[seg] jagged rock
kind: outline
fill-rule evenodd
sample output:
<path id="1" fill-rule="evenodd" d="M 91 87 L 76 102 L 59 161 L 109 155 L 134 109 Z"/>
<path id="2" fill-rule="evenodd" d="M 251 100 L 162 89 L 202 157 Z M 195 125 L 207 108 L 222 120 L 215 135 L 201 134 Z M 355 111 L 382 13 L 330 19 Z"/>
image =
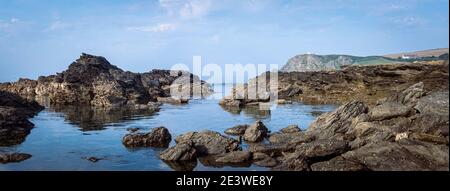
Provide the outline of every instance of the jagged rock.
<path id="1" fill-rule="evenodd" d="M 257 122 L 246 129 L 243 137 L 245 141 L 250 142 L 259 142 L 263 140 L 267 135 L 268 134 L 268 130 L 265 126 L 261 121 L 257 121 Z"/>
<path id="2" fill-rule="evenodd" d="M 308 162 L 304 157 L 296 153 L 291 153 L 284 155 L 285 156 L 279 158 L 280 164 L 274 167 L 273 166 L 273 170 L 292 171 L 309 171 L 311 170 Z"/>
<path id="3" fill-rule="evenodd" d="M 253 161 L 257 161 L 262 160 L 268 157 L 271 157 L 265 153 L 259 152 L 255 152 L 257 153 L 252 153 L 252 159 Z"/>
<path id="4" fill-rule="evenodd" d="M 248 150 L 253 153 L 263 153 L 273 157 L 280 156 L 281 156 L 283 152 L 290 151 L 294 149 L 295 148 L 292 148 L 287 145 L 279 145 L 269 144 L 271 145 L 263 144 L 252 144 L 251 146 L 250 144 Z"/>
<path id="5" fill-rule="evenodd" d="M 432 135 L 424 133 L 417 133 L 413 132 L 413 133 L 408 134 L 407 138 L 414 140 L 418 140 L 420 141 L 433 143 L 437 144 L 441 144 L 448 145 L 449 142 L 447 138 L 440 136 Z"/>
<path id="6" fill-rule="evenodd" d="M 160 153 L 160 159 L 167 161 L 189 161 L 196 160 L 197 154 L 194 144 L 192 141 L 188 141 L 180 143 L 177 144 L 173 147 L 169 148 L 164 151 Z"/>
<path id="7" fill-rule="evenodd" d="M 405 117 L 409 115 L 412 111 L 411 112 L 411 107 L 406 106 L 400 103 L 394 102 L 386 102 L 382 104 L 374 107 L 375 108 L 372 108 L 370 112 L 370 116 L 372 120 L 382 120 L 394 118 L 399 117 Z"/>
<path id="8" fill-rule="evenodd" d="M 387 101 L 394 101 L 402 104 L 409 105 L 414 105 L 417 103 L 418 99 L 424 96 L 425 95 L 424 84 L 422 81 L 411 86 L 400 93 L 393 96 L 387 98 Z"/>
<path id="9" fill-rule="evenodd" d="M 0 153 L 0 163 L 6 164 L 7 163 L 15 163 L 23 161 L 28 159 L 32 157 L 32 155 L 24 153 Z"/>
<path id="10" fill-rule="evenodd" d="M 123 137 L 122 143 L 127 147 L 168 147 L 169 144 L 171 140 L 171 136 L 167 128 L 162 127 L 158 127 L 153 129 L 151 130 L 153 131 L 146 133 L 134 133 L 128 134 Z"/>
<path id="11" fill-rule="evenodd" d="M 239 142 L 231 138 L 226 137 L 217 132 L 207 130 L 200 132 L 189 132 L 185 134 L 181 135 L 176 138 L 176 143 L 180 143 L 188 141 L 192 141 L 194 144 L 198 154 L 201 155 L 211 155 L 225 153 L 233 151 L 240 150 Z"/>
<path id="12" fill-rule="evenodd" d="M 167 161 L 163 160 L 163 162 L 169 166 L 172 169 L 176 171 L 193 171 L 197 165 L 197 160 L 189 161 Z"/>
<path id="13" fill-rule="evenodd" d="M 226 129 L 225 132 L 226 134 L 233 135 L 243 135 L 248 127 L 250 126 L 248 125 L 244 124 L 246 125 L 238 125 L 231 128 Z"/>
<path id="14" fill-rule="evenodd" d="M 299 132 L 302 130 L 297 126 L 299 125 L 289 125 L 289 126 L 280 130 L 281 133 L 294 133 Z"/>
<path id="15" fill-rule="evenodd" d="M 369 169 L 363 165 L 357 162 L 351 161 L 352 160 L 347 160 L 344 158 L 340 156 L 338 156 L 328 161 L 320 162 L 315 163 L 311 165 L 311 170 L 314 171 L 366 171 Z"/>
<path id="16" fill-rule="evenodd" d="M 368 108 L 363 102 L 357 101 L 351 101 L 341 106 L 334 111 L 329 113 L 324 114 L 320 116 L 312 123 L 307 131 L 308 134 L 314 134 L 317 139 L 325 139 L 333 136 L 337 133 L 344 133 L 350 130 L 353 119 L 358 116 L 362 114 L 367 113 Z"/>
<path id="17" fill-rule="evenodd" d="M 252 155 L 250 152 L 246 151 L 232 151 L 232 152 L 221 154 L 216 158 L 216 162 L 221 163 L 229 164 L 230 163 L 242 163 L 249 162 L 251 159 Z"/>

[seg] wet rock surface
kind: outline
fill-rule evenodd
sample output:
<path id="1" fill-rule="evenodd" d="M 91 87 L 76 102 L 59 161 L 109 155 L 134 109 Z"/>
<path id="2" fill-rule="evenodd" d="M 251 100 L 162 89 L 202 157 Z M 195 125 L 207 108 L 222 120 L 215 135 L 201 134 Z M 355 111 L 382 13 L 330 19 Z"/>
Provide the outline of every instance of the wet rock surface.
<path id="1" fill-rule="evenodd" d="M 131 133 L 124 136 L 122 140 L 123 145 L 127 147 L 168 147 L 172 137 L 171 136 L 167 128 L 163 127 L 158 127 L 153 129 L 149 132 L 147 133 Z"/>
<path id="2" fill-rule="evenodd" d="M 194 143 L 191 141 L 187 141 L 178 144 L 175 146 L 167 149 L 160 153 L 160 158 L 165 161 L 191 161 L 196 160 L 197 156 L 197 151 L 196 151 Z"/>

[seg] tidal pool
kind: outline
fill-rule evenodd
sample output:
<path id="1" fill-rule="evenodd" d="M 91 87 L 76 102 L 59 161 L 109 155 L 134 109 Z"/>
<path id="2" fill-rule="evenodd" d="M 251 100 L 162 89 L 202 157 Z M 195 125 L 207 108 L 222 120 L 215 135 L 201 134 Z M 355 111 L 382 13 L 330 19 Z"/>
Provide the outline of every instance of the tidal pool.
<path id="1" fill-rule="evenodd" d="M 312 121 L 321 113 L 332 111 L 337 106 L 331 105 L 307 105 L 300 103 L 296 103 L 285 105 L 279 105 L 272 111 L 260 111 L 256 108 L 248 108 L 241 110 L 232 110 L 220 107 L 218 99 L 205 99 L 203 100 L 191 100 L 187 105 L 172 105 L 164 104 L 159 112 L 154 114 L 120 109 L 106 111 L 84 107 L 51 107 L 47 108 L 31 119 L 35 126 L 24 142 L 18 145 L 10 147 L 0 147 L 0 152 L 19 152 L 31 154 L 32 158 L 18 163 L 0 164 L 0 170 L 86 170 L 90 171 L 105 170 L 159 171 L 164 170 L 180 170 L 177 166 L 167 164 L 159 159 L 158 155 L 163 149 L 148 148 L 128 149 L 122 145 L 121 141 L 123 136 L 128 133 L 127 128 L 139 128 L 143 131 L 148 131 L 155 127 L 163 126 L 169 129 L 173 139 L 179 135 L 191 131 L 211 130 L 223 133 L 225 129 L 240 124 L 252 124 L 257 120 L 261 120 L 273 132 L 292 124 L 296 124 L 303 129 L 307 128 Z M 240 167 L 212 167 L 199 161 L 191 166 L 195 170 L 246 170 L 271 170 L 266 168 L 256 166 Z M 85 160 L 89 157 L 94 157 L 103 159 L 95 163 Z M 229 93 L 229 87 L 224 86 L 223 90 Z M 244 142 L 242 147 L 246 147 Z M 173 140 L 171 145 L 175 144 Z"/>

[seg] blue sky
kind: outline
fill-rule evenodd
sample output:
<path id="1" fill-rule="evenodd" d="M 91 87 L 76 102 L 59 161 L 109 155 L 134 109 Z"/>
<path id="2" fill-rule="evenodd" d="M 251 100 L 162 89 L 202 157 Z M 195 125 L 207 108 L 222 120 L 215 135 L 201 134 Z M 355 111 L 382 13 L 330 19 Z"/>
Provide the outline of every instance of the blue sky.
<path id="1" fill-rule="evenodd" d="M 21 77 L 36 78 L 40 75 L 48 75 L 62 71 L 83 52 L 104 56 L 112 63 L 126 70 L 137 72 L 149 71 L 154 68 L 168 68 L 177 63 L 191 64 L 193 55 L 202 56 L 204 63 L 229 64 L 285 64 L 290 57 L 303 53 L 329 54 L 376 55 L 449 46 L 449 4 L 448 0 L 286 0 L 185 0 L 29 0 L 0 0 L 0 81 L 14 81 Z"/>

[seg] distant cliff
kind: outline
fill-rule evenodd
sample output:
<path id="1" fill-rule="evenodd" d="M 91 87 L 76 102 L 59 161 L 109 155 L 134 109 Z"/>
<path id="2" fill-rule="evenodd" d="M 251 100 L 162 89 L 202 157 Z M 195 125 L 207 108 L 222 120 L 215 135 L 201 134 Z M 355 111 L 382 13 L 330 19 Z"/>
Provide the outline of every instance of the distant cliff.
<path id="1" fill-rule="evenodd" d="M 303 55 L 298 55 L 288 60 L 287 64 L 280 69 L 285 72 L 291 72 L 295 71 L 300 72 L 310 71 L 333 70 L 337 70 L 341 69 L 341 66 L 346 65 L 363 65 L 382 64 L 395 63 L 396 60 L 379 56 L 374 56 L 362 57 L 346 55 L 325 55 L 305 54 L 301 54 Z"/>

